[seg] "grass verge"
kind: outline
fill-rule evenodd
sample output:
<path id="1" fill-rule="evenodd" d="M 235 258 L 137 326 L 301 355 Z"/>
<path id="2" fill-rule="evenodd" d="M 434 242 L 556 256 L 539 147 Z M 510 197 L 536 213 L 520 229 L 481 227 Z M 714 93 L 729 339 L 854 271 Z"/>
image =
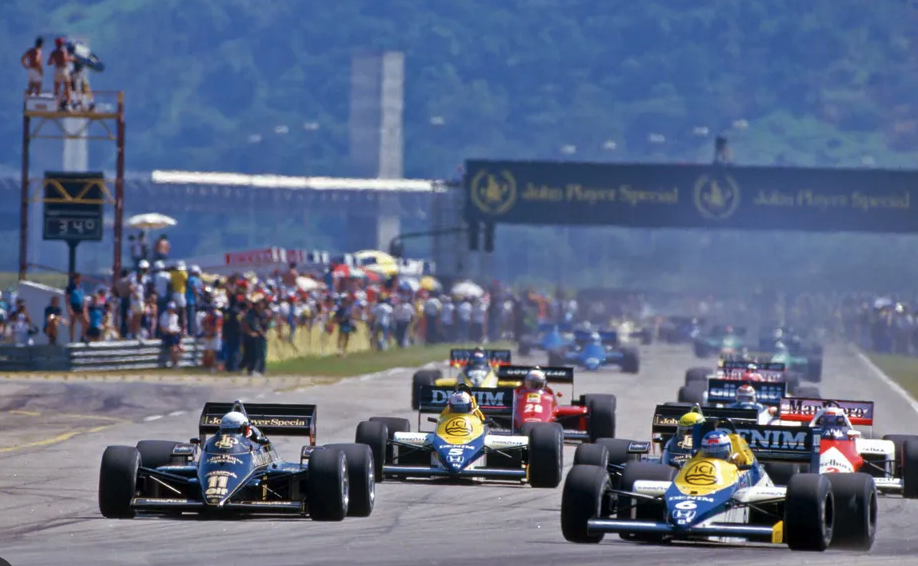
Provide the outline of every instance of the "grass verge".
<path id="1" fill-rule="evenodd" d="M 868 357 L 877 367 L 909 393 L 914 398 L 918 398 L 918 358 L 906 356 L 875 354 L 866 354 Z"/>
<path id="2" fill-rule="evenodd" d="M 286 375 L 336 377 L 350 377 L 379 372 L 398 367 L 416 367 L 429 363 L 447 360 L 451 348 L 475 347 L 475 345 L 464 346 L 458 345 L 437 345 L 435 346 L 415 346 L 403 349 L 393 349 L 383 352 L 370 351 L 356 352 L 345 357 L 333 356 L 308 356 L 288 359 L 271 363 L 268 367 L 269 374 Z M 487 346 L 493 349 L 505 349 L 511 346 L 504 342 Z"/>

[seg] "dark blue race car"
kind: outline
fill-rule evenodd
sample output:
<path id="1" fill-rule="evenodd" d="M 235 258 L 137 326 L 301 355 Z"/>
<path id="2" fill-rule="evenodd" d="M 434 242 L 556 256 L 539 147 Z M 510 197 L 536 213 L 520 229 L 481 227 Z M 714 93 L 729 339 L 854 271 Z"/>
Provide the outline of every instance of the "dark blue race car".
<path id="1" fill-rule="evenodd" d="M 536 335 L 523 336 L 519 343 L 518 351 L 520 355 L 527 355 L 533 351 L 542 351 L 549 352 L 563 350 L 573 343 L 574 339 L 571 325 L 564 323 L 560 324 L 550 323 L 543 323 L 538 326 Z"/>
<path id="2" fill-rule="evenodd" d="M 609 331 L 590 332 L 586 331 L 576 331 L 573 337 L 573 343 L 563 350 L 549 351 L 548 366 L 573 366 L 589 370 L 596 370 L 604 366 L 619 366 L 624 373 L 639 373 L 639 355 L 636 349 L 621 346 L 617 332 Z"/>

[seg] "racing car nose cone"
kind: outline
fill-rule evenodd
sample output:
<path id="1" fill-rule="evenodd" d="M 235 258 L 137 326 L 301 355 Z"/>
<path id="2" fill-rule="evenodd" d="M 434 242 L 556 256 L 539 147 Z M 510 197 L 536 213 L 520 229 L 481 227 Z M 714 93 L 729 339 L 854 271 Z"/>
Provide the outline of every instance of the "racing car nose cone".
<path id="1" fill-rule="evenodd" d="M 589 358 L 586 362 L 585 366 L 586 364 L 587 369 L 592 370 L 597 370 L 599 367 L 599 360 L 596 358 Z"/>

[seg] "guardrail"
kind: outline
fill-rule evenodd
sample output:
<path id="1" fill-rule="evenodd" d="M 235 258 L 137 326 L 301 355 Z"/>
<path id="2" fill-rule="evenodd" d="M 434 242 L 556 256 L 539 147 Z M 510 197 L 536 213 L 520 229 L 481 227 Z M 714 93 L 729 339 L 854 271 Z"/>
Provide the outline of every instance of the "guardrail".
<path id="1" fill-rule="evenodd" d="M 160 340 L 127 340 L 129 341 L 68 344 L 64 346 L 26 346 L 4 345 L 0 346 L 0 372 L 25 372 L 48 371 L 76 372 L 138 370 L 166 368 L 170 359 L 168 350 L 164 349 Z M 203 341 L 187 338 L 182 341 L 185 350 L 179 360 L 179 367 L 200 367 L 203 351 Z"/>

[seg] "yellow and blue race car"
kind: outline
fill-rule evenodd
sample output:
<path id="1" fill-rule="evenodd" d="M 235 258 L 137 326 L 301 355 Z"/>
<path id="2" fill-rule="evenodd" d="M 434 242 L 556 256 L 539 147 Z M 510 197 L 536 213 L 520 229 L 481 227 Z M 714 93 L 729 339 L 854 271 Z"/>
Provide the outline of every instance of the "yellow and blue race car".
<path id="1" fill-rule="evenodd" d="M 512 416 L 513 404 L 511 396 L 495 398 L 494 405 L 481 405 L 475 400 L 484 392 L 493 393 L 493 389 L 472 388 L 460 383 L 456 388 L 425 386 L 421 387 L 418 432 L 412 432 L 408 419 L 385 417 L 374 417 L 359 423 L 356 432 L 356 442 L 370 445 L 376 466 L 376 482 L 386 479 L 437 478 L 456 481 L 470 479 L 524 481 L 537 488 L 555 488 L 562 482 L 564 430 L 560 424 L 551 422 L 531 423 L 525 435 L 491 434 L 492 421 L 483 414 Z M 437 425 L 433 431 L 420 431 L 421 414 L 440 414 L 427 420 Z M 456 394 L 465 399 L 465 409 L 458 411 L 452 401 Z M 452 400 L 445 405 L 439 399 L 448 395 Z"/>
<path id="2" fill-rule="evenodd" d="M 421 387 L 428 386 L 448 387 L 453 388 L 459 384 L 463 384 L 473 388 L 517 387 L 520 383 L 520 379 L 506 380 L 499 375 L 499 368 L 510 364 L 512 356 L 510 350 L 489 350 L 476 348 L 474 349 L 451 349 L 449 364 L 451 370 L 457 371 L 456 375 L 444 376 L 439 369 L 422 369 L 415 372 L 412 382 L 412 409 L 419 410 L 419 392 Z"/>
<path id="3" fill-rule="evenodd" d="M 599 543 L 606 533 L 619 533 L 624 540 L 659 542 L 671 540 L 734 543 L 744 540 L 788 545 L 793 550 L 825 551 L 828 547 L 860 551 L 870 550 L 876 535 L 877 491 L 873 478 L 866 474 L 833 474 L 801 473 L 791 476 L 786 486 L 775 486 L 752 450 L 761 458 L 797 460 L 803 455 L 810 455 L 811 469 L 818 470 L 820 438 L 818 429 L 790 429 L 786 427 L 751 424 L 736 425 L 729 419 L 708 421 L 693 430 L 693 457 L 680 469 L 648 462 L 628 462 L 624 467 L 618 487 L 613 489 L 608 469 L 593 465 L 574 465 L 567 476 L 562 497 L 561 526 L 565 540 L 580 543 Z"/>

